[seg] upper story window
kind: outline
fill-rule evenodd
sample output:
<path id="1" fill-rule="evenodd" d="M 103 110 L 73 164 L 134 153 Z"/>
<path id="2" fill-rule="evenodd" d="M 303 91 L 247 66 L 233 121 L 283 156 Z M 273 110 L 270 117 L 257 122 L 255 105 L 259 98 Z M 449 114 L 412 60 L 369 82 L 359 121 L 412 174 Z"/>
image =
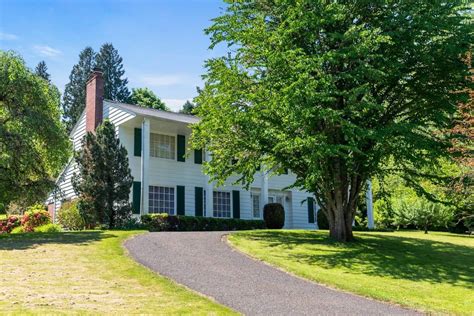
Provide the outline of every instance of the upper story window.
<path id="1" fill-rule="evenodd" d="M 161 134 L 151 133 L 150 136 L 150 156 L 155 157 L 161 158 L 170 159 L 174 160 L 176 151 L 175 148 L 175 136 L 165 135 Z"/>

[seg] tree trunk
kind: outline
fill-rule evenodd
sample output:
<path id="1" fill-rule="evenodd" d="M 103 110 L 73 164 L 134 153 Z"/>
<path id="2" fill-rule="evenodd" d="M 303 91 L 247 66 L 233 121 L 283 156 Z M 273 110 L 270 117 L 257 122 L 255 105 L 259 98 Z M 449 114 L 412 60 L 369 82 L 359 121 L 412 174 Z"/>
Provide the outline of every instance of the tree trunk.
<path id="1" fill-rule="evenodd" d="M 428 226 L 426 223 L 424 226 L 424 233 L 427 234 L 428 234 Z"/>

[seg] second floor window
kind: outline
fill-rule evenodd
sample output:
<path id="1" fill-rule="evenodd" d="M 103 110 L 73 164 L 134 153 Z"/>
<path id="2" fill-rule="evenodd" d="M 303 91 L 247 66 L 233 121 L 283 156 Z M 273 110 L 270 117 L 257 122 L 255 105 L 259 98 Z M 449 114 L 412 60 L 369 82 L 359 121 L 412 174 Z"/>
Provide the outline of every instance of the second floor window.
<path id="1" fill-rule="evenodd" d="M 175 138 L 174 136 L 152 133 L 150 135 L 150 156 L 155 157 L 169 159 L 175 159 Z"/>

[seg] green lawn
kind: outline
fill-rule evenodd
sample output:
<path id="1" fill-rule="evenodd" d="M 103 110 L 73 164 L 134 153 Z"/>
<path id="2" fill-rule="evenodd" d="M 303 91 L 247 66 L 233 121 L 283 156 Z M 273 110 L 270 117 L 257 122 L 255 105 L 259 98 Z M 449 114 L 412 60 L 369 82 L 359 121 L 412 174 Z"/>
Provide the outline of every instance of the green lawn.
<path id="1" fill-rule="evenodd" d="M 50 234 L 0 235 L 0 309 L 1 313 L 41 314 L 45 313 L 64 314 L 182 314 L 232 314 L 232 311 L 162 277 L 139 265 L 126 255 L 121 243 L 126 239 L 141 232 L 119 231 L 88 231 Z"/>
<path id="2" fill-rule="evenodd" d="M 358 242 L 343 244 L 330 241 L 327 237 L 328 231 L 282 231 L 252 231 L 235 233 L 229 236 L 230 242 L 243 252 L 300 276 L 337 288 L 377 299 L 393 302 L 421 310 L 454 314 L 474 314 L 474 237 L 436 232 L 430 232 L 427 236 L 421 232 L 410 231 L 389 233 L 367 232 L 355 232 Z"/>

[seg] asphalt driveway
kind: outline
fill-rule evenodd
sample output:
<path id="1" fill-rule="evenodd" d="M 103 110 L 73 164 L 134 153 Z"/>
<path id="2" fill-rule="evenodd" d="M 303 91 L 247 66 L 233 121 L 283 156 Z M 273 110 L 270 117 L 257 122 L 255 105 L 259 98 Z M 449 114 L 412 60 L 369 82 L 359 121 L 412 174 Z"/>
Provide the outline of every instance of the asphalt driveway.
<path id="1" fill-rule="evenodd" d="M 155 271 L 207 296 L 211 297 L 220 303 L 247 315 L 410 315 L 416 315 L 416 312 L 396 306 L 337 291 L 291 275 L 248 257 L 230 247 L 225 240 L 226 232 L 161 232 L 140 235 L 126 242 L 125 246 L 135 260 Z"/>

